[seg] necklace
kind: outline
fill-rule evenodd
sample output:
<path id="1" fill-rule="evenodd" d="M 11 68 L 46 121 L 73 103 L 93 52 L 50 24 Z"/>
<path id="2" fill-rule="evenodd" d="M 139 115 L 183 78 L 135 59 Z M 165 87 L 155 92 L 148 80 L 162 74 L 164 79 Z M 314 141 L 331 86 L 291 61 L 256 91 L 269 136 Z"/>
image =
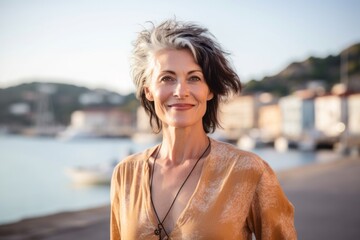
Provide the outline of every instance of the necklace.
<path id="1" fill-rule="evenodd" d="M 169 208 L 162 221 L 161 221 L 155 208 L 155 206 L 152 197 L 152 190 L 153 178 L 155 167 L 156 161 L 162 145 L 161 144 L 154 159 L 153 168 L 152 168 L 150 184 L 150 195 L 151 203 L 158 221 L 158 225 L 154 232 L 155 235 L 159 236 L 159 240 L 163 239 L 162 238 L 161 235 L 162 231 L 162 229 L 169 240 L 169 236 L 164 227 L 163 224 L 174 204 L 180 192 L 187 181 L 191 175 L 193 171 L 197 165 L 199 161 L 205 154 L 209 148 L 211 143 L 209 138 L 208 137 L 209 142 L 207 147 L 195 163 L 193 167 L 183 182 L 173 200 Z"/>

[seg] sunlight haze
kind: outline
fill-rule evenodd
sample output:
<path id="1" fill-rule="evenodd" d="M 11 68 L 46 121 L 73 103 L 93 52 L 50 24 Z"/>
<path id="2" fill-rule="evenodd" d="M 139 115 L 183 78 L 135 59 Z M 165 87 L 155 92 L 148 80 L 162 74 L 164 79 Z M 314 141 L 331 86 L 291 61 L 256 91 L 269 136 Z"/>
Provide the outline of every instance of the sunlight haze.
<path id="1" fill-rule="evenodd" d="M 343 49 L 360 41 L 360 31 L 358 27 L 360 20 L 360 1 L 303 1 L 299 2 L 271 1 L 237 1 L 233 0 L 215 1 L 118 1 L 82 0 L 78 1 L 12 0 L 1 0 L 0 8 L 0 88 L 6 87 L 29 81 L 55 81 L 93 88 L 97 87 L 124 93 L 128 93 L 134 90 L 129 73 L 129 58 L 133 42 L 148 20 L 159 24 L 162 20 L 176 16 L 178 20 L 196 22 L 208 28 L 216 37 L 225 50 L 231 53 L 233 63 L 243 82 L 276 74 L 293 61 L 302 61 L 310 56 L 325 57 L 330 54 L 337 54 Z"/>

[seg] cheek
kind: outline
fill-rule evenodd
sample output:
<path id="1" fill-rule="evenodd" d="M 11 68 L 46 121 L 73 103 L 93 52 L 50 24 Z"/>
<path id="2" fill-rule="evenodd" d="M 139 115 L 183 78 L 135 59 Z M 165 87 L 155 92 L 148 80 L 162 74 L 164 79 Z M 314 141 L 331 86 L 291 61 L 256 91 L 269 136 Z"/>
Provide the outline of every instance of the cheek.
<path id="1" fill-rule="evenodd" d="M 153 94 L 154 100 L 155 110 L 157 114 L 158 115 L 164 112 L 165 112 L 167 99 L 168 99 L 168 94 L 166 92 L 157 90 L 159 91 L 154 91 Z"/>
<path id="2" fill-rule="evenodd" d="M 154 100 L 160 103 L 162 103 L 166 101 L 172 96 L 172 92 L 170 88 L 168 87 L 158 87 L 152 91 L 154 96 Z"/>
<path id="3" fill-rule="evenodd" d="M 208 91 L 210 90 L 204 89 L 203 88 L 200 92 L 202 93 L 199 95 L 199 99 L 201 99 L 201 101 L 206 103 L 206 102 L 212 98 L 212 94 Z"/>
<path id="4" fill-rule="evenodd" d="M 163 102 L 165 98 L 165 93 L 161 91 L 154 91 L 153 93 L 155 104 L 159 104 Z"/>

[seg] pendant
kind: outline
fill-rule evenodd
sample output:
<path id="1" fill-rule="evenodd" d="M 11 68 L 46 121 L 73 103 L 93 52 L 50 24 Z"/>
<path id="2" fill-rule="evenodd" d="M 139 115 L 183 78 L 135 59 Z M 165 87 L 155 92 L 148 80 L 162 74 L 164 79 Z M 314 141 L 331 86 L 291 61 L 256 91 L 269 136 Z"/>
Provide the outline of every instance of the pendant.
<path id="1" fill-rule="evenodd" d="M 159 236 L 159 240 L 161 240 L 162 225 L 160 224 L 158 224 L 158 228 L 154 230 L 154 234 L 158 236 Z"/>

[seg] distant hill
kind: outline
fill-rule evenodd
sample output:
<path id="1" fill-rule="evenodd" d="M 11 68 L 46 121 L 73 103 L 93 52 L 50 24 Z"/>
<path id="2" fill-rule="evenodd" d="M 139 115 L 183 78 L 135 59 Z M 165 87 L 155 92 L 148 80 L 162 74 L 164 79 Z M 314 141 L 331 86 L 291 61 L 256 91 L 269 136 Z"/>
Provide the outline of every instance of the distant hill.
<path id="1" fill-rule="evenodd" d="M 81 87 L 68 84 L 35 82 L 30 83 L 26 83 L 4 89 L 0 89 L 0 125 L 15 125 L 28 126 L 33 125 L 36 120 L 36 112 L 50 109 L 54 115 L 54 120 L 56 124 L 63 125 L 68 125 L 70 121 L 70 116 L 73 111 L 87 108 L 110 107 L 114 107 L 126 111 L 135 113 L 138 103 L 133 93 L 126 96 L 113 92 L 102 89 L 98 89 L 92 90 L 85 87 Z"/>
<path id="2" fill-rule="evenodd" d="M 347 71 L 349 79 L 349 88 L 353 90 L 360 91 L 360 42 L 344 50 L 338 55 L 334 56 L 331 55 L 325 58 L 310 57 L 304 61 L 291 63 L 291 64 L 275 76 L 265 77 L 261 81 L 252 80 L 245 84 L 244 93 L 252 93 L 264 91 L 273 93 L 279 96 L 287 95 L 295 90 L 305 88 L 308 83 L 315 80 L 323 82 L 327 91 L 335 84 L 340 82 L 341 76 L 340 71 L 341 59 L 341 55 L 346 56 L 347 54 Z"/>

